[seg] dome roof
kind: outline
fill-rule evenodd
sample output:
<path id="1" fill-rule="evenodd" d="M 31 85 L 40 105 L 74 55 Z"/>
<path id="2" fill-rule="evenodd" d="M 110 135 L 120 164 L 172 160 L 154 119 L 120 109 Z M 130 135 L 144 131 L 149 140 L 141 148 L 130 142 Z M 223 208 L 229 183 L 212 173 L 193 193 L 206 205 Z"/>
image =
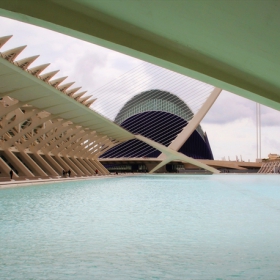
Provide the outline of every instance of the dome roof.
<path id="1" fill-rule="evenodd" d="M 152 90 L 145 91 L 138 94 L 133 97 L 124 105 L 115 118 L 115 122 L 121 125 L 125 120 L 134 115 L 145 112 L 152 111 L 158 111 L 167 112 L 178 116 L 188 122 L 191 120 L 194 114 L 185 102 L 177 96 L 169 92 L 158 89 L 150 89 Z M 203 138 L 204 134 L 200 125 L 196 129 Z"/>

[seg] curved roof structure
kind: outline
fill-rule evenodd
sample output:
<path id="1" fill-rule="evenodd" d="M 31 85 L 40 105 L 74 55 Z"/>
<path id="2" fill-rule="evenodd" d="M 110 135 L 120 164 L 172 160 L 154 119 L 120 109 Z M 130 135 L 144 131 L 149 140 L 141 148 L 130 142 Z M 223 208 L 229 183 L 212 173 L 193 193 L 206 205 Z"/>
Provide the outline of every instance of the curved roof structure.
<path id="1" fill-rule="evenodd" d="M 157 89 L 153 89 L 151 90 L 145 91 L 138 94 L 133 97 L 127 102 L 125 104 L 115 118 L 115 122 L 121 124 L 123 120 L 124 120 L 131 116 L 131 115 L 146 111 L 152 110 L 156 110 L 170 112 L 176 114 L 184 119 L 188 120 L 192 118 L 193 113 L 189 107 L 185 103 L 185 102 L 175 95 L 169 92 L 163 90 Z M 168 103 L 175 105 L 173 106 L 168 106 Z M 155 102 L 159 100 L 164 102 Z"/>
<path id="2" fill-rule="evenodd" d="M 280 22 L 279 12 L 280 8 L 280 2 L 272 0 L 260 1 L 222 1 L 218 0 L 196 1 L 175 1 L 148 0 L 136 1 L 126 0 L 104 1 L 73 0 L 69 1 L 49 0 L 42 1 L 30 0 L 23 1 L 0 1 L 0 15 L 47 28 L 121 52 L 208 83 L 271 107 L 280 110 L 280 81 L 278 75 L 280 68 L 280 59 L 279 52 L 280 38 L 279 34 Z"/>
<path id="3" fill-rule="evenodd" d="M 89 96 L 85 96 L 85 92 L 79 92 L 80 87 L 72 88 L 73 82 L 61 83 L 68 77 L 53 78 L 59 71 L 53 71 L 49 73 L 40 74 L 49 64 L 40 65 L 32 68 L 30 66 L 38 56 L 33 56 L 19 60 L 15 59 L 27 46 L 22 46 L 0 53 L 0 116 L 1 120 L 0 133 L 0 176 L 9 174 L 10 170 L 14 170 L 16 176 L 24 176 L 29 179 L 38 176 L 58 176 L 62 171 L 67 170 L 76 176 L 89 176 L 99 173 L 108 175 L 108 170 L 98 161 L 98 157 L 107 150 L 121 142 L 137 138 L 154 146 L 161 151 L 184 161 L 193 163 L 212 172 L 217 173 L 217 170 L 144 137 L 139 135 L 135 135 L 92 110 L 88 108 L 95 99 Z M 9 40 L 11 36 L 0 37 L 0 48 Z"/>
<path id="4" fill-rule="evenodd" d="M 20 47 L 0 53 L 0 97 L 7 96 L 14 98 L 19 101 L 33 106 L 39 109 L 44 110 L 56 116 L 70 121 L 74 124 L 96 131 L 96 133 L 106 136 L 115 141 L 125 141 L 133 138 L 133 135 L 126 131 L 116 124 L 92 110 L 88 108 L 94 100 L 92 96 L 84 96 L 85 92 L 75 93 L 80 88 L 69 89 L 74 83 L 70 83 L 62 84 L 64 77 L 53 79 L 58 71 L 55 71 L 41 75 L 40 74 L 48 65 L 43 65 L 33 68 L 29 68 L 30 65 L 37 57 L 27 58 L 16 62 L 16 58 L 23 50 L 25 47 Z M 12 37 L 10 36 L 0 38 L 0 48 L 3 44 Z"/>
<path id="5" fill-rule="evenodd" d="M 156 89 L 146 91 L 142 92 L 136 95 L 127 102 L 125 104 L 119 112 L 115 118 L 115 122 L 121 125 L 124 121 L 130 117 L 139 113 L 150 111 L 155 111 L 168 112 L 172 114 L 176 115 L 188 122 L 191 120 L 194 114 L 187 104 L 181 99 L 177 96 L 167 91 Z M 199 125 L 196 130 L 203 136 L 203 132 L 201 126 Z"/>
<path id="6" fill-rule="evenodd" d="M 158 89 L 152 89 L 138 94 L 131 98 L 121 109 L 115 118 L 115 122 L 119 123 L 124 128 L 134 134 L 142 135 L 156 142 L 168 147 L 187 125 L 194 115 L 192 111 L 184 101 L 175 95 L 167 91 L 163 91 Z M 139 157 L 156 158 L 162 153 L 137 139 L 133 139 L 113 147 L 102 155 L 101 158 L 124 158 Z M 213 159 L 212 152 L 208 140 L 207 135 L 203 133 L 200 124 L 181 147 L 178 151 L 186 155 L 196 159 Z"/>

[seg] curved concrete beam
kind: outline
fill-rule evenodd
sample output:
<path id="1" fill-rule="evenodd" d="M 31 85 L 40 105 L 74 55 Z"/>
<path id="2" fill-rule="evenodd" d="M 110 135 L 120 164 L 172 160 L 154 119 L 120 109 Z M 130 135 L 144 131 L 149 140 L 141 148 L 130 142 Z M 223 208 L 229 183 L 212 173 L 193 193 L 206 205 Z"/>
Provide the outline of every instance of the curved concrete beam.
<path id="1" fill-rule="evenodd" d="M 199 1 L 176 1 L 176 5 L 171 1 L 150 0 L 134 1 L 129 0 L 101 1 L 73 0 L 64 1 L 52 0 L 39 1 L 35 0 L 15 1 L 1 1 L 0 6 L 0 15 L 47 28 L 62 33 L 106 47 L 141 59 L 189 76 L 274 108 L 280 111 L 280 81 L 278 77 L 280 61 L 278 47 L 280 43 L 279 31 L 280 21 L 279 12 L 280 2 L 271 0 L 261 1 L 221 1 L 217 0 Z"/>

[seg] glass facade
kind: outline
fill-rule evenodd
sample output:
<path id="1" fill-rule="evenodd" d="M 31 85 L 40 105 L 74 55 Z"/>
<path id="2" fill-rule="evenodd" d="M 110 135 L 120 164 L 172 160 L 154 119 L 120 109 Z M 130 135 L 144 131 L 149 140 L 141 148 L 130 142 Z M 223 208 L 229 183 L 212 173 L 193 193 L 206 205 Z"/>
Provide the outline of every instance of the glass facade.
<path id="1" fill-rule="evenodd" d="M 183 119 L 188 122 L 191 120 L 194 114 L 184 101 L 175 95 L 169 92 L 156 89 L 146 91 L 136 95 L 126 103 L 117 115 L 114 121 L 120 125 L 125 121 L 125 120 L 134 115 L 145 112 L 152 111 L 156 111 L 167 112 L 177 116 Z M 203 132 L 200 124 L 197 129 L 203 138 Z"/>

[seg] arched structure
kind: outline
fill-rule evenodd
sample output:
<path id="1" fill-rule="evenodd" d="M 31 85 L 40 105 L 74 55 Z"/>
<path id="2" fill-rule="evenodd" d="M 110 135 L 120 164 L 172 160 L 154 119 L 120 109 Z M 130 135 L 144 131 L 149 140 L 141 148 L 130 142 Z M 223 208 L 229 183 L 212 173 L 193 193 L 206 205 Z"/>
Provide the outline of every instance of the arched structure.
<path id="1" fill-rule="evenodd" d="M 49 64 L 33 67 L 29 67 L 38 56 L 29 57 L 21 60 L 15 60 L 18 55 L 26 46 L 16 48 L 0 53 L 0 173 L 0 177 L 7 177 L 11 169 L 15 172 L 15 177 L 27 178 L 60 176 L 63 170 L 71 170 L 73 176 L 90 176 L 95 174 L 96 169 L 102 174 L 108 174 L 108 170 L 98 161 L 98 156 L 111 147 L 121 142 L 134 138 L 134 136 L 109 120 L 88 108 L 95 99 L 90 96 L 85 95 L 85 91 L 79 92 L 80 87 L 70 89 L 74 82 L 62 84 L 66 77 L 52 79 L 58 71 L 40 74 Z M 0 38 L 0 47 L 8 41 L 11 36 Z"/>
<path id="2" fill-rule="evenodd" d="M 279 14 L 280 2 L 275 0 L 255 1 L 226 1 L 218 0 L 196 1 L 180 1 L 144 0 L 138 1 L 126 0 L 104 1 L 73 0 L 69 1 L 49 0 L 39 1 L 35 0 L 0 1 L 0 15 L 43 27 L 113 49 L 185 75 L 189 76 L 271 107 L 280 110 L 280 88 L 279 71 L 280 59 L 279 52 L 280 38 L 279 33 L 280 19 Z"/>
<path id="3" fill-rule="evenodd" d="M 115 122 L 119 123 L 122 127 L 134 134 L 140 134 L 156 142 L 168 147 L 170 144 L 188 123 L 194 114 L 184 101 L 179 98 L 175 95 L 169 92 L 156 89 L 143 92 L 135 96 L 127 102 L 116 116 Z M 103 154 L 100 158 L 135 158 L 139 157 L 154 158 L 159 156 L 161 152 L 142 142 L 136 139 L 124 142 L 112 148 Z M 203 133 L 200 124 L 178 151 L 183 154 L 196 159 L 213 159 L 213 157 L 206 133 Z"/>
<path id="4" fill-rule="evenodd" d="M 38 56 L 34 56 L 18 60 L 16 58 L 26 46 L 22 46 L 0 53 L 0 167 L 1 176 L 7 176 L 12 168 L 16 176 L 28 178 L 57 176 L 62 174 L 62 170 L 72 170 L 72 175 L 83 176 L 95 175 L 96 168 L 101 174 L 109 174 L 108 170 L 99 162 L 98 157 L 107 150 L 120 143 L 133 139 L 138 139 L 156 148 L 170 157 L 179 159 L 185 162 L 189 162 L 213 173 L 219 173 L 216 169 L 184 155 L 140 135 L 134 135 L 110 120 L 88 108 L 95 99 L 90 96 L 86 96 L 84 91 L 78 92 L 81 87 L 71 88 L 73 82 L 61 84 L 67 77 L 53 78 L 58 71 L 40 74 L 49 64 L 41 65 L 31 68 L 30 66 Z M 12 37 L 10 36 L 0 38 L 0 48 Z"/>
<path id="5" fill-rule="evenodd" d="M 156 89 L 146 91 L 142 92 L 136 95 L 127 102 L 125 104 L 116 116 L 115 121 L 116 123 L 121 124 L 130 117 L 139 113 L 150 111 L 168 112 L 181 118 L 188 122 L 194 115 L 191 109 L 187 106 L 185 102 L 177 96 L 167 91 Z M 203 132 L 200 125 L 197 127 L 197 131 L 203 136 Z"/>

